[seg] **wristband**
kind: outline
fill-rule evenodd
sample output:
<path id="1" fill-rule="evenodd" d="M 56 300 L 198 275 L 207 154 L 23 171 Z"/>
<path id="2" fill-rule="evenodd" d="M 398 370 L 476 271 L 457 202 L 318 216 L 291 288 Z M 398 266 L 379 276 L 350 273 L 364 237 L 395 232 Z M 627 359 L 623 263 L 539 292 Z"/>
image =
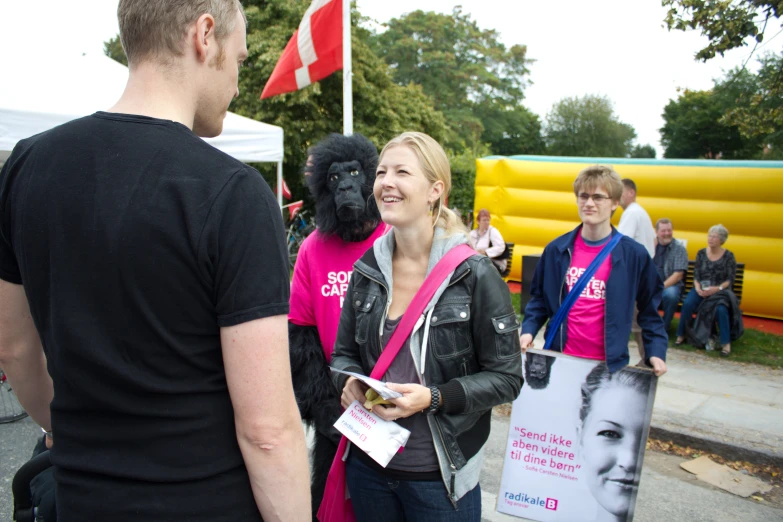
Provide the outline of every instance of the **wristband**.
<path id="1" fill-rule="evenodd" d="M 46 437 L 51 438 L 53 437 L 53 435 L 52 431 L 47 431 L 42 427 L 40 428 L 42 432 Z"/>
<path id="2" fill-rule="evenodd" d="M 429 407 L 426 412 L 429 415 L 433 415 L 438 411 L 440 404 L 440 393 L 439 389 L 435 386 L 430 386 L 429 388 L 431 392 L 431 403 Z"/>

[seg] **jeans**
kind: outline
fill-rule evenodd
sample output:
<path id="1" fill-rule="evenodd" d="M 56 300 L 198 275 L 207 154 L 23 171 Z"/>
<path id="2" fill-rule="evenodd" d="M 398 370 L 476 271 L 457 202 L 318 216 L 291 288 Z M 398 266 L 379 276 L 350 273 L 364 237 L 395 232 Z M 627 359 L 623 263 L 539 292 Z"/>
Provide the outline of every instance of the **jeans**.
<path id="1" fill-rule="evenodd" d="M 668 332 L 679 301 L 682 288 L 680 285 L 675 285 L 664 289 L 663 291 L 661 303 L 661 308 L 664 312 L 663 319 L 665 326 L 665 330 Z"/>
<path id="2" fill-rule="evenodd" d="M 479 484 L 458 501 L 456 510 L 448 498 L 445 486 L 442 481 L 415 481 L 395 480 L 384 477 L 367 466 L 354 455 L 350 455 L 346 465 L 346 478 L 357 522 L 479 522 L 481 518 L 481 494 Z M 357 447 L 352 451 L 359 451 Z"/>
<path id="3" fill-rule="evenodd" d="M 677 331 L 677 337 L 685 337 L 685 331 L 686 323 L 690 322 L 694 311 L 697 309 L 703 298 L 699 296 L 695 289 L 692 289 L 686 297 L 683 303 L 680 322 Z M 721 346 L 725 345 L 730 343 L 730 322 L 728 309 L 723 305 L 716 306 L 716 317 L 718 325 L 720 342 Z"/>

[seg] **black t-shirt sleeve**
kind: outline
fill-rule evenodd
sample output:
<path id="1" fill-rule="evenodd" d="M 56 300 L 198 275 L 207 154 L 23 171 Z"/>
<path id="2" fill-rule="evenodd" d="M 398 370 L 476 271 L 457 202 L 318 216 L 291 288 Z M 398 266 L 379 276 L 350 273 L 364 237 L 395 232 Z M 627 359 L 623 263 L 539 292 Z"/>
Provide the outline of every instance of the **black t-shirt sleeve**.
<path id="1" fill-rule="evenodd" d="M 214 303 L 219 326 L 223 327 L 235 325 L 261 318 L 288 314 L 290 289 L 288 263 L 281 212 L 269 187 L 257 171 L 247 166 L 237 171 L 222 189 L 212 206 L 200 240 L 199 255 L 209 274 L 214 291 Z"/>
<path id="2" fill-rule="evenodd" d="M 12 242 L 11 219 L 11 175 L 12 157 L 0 171 L 0 278 L 8 282 L 16 284 L 22 284 L 22 280 L 16 256 L 13 250 Z"/>

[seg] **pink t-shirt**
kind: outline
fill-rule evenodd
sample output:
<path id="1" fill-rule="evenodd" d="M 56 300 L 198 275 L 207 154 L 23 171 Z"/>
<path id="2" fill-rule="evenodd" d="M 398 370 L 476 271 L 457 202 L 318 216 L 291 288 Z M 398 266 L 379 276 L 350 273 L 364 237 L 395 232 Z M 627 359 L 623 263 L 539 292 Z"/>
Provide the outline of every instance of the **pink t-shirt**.
<path id="1" fill-rule="evenodd" d="M 317 230 L 307 237 L 301 246 L 298 254 L 291 286 L 289 321 L 300 326 L 316 326 L 327 360 L 330 361 L 338 328 L 341 309 L 353 269 L 353 265 L 388 228 L 382 222 L 369 238 L 360 242 L 346 242 L 336 236 L 324 236 Z"/>
<path id="2" fill-rule="evenodd" d="M 598 268 L 594 275 L 568 313 L 567 336 L 564 353 L 583 358 L 598 360 L 605 360 L 605 311 L 606 285 L 611 271 L 611 255 Z M 566 284 L 569 292 L 593 260 L 599 253 L 605 245 L 593 246 L 586 244 L 579 233 L 575 242 L 572 261 L 566 276 Z"/>

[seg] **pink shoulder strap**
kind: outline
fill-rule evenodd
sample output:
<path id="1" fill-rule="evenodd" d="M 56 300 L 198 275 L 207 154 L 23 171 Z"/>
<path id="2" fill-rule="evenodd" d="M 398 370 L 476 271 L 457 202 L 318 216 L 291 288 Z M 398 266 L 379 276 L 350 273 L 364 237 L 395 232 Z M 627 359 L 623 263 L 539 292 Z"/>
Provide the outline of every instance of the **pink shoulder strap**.
<path id="1" fill-rule="evenodd" d="M 455 270 L 457 266 L 476 252 L 465 243 L 450 250 L 436 265 L 427 277 L 405 312 L 400 322 L 369 376 L 375 379 L 381 379 L 386 372 L 407 338 L 412 332 L 415 325 L 425 308 L 447 276 Z"/>

